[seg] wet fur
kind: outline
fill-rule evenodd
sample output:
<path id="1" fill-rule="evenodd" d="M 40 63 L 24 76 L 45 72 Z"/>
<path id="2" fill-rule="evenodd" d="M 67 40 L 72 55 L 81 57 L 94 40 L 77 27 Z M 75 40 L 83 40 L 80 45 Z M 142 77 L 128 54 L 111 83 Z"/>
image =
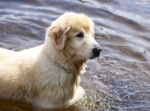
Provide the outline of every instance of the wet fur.
<path id="1" fill-rule="evenodd" d="M 36 106 L 46 108 L 50 108 L 67 106 L 72 104 L 80 98 L 81 98 L 84 92 L 80 85 L 80 74 L 84 67 L 85 63 L 87 59 L 81 59 L 81 57 L 76 55 L 72 52 L 69 44 L 72 31 L 77 30 L 73 28 L 78 26 L 73 22 L 77 20 L 78 24 L 80 24 L 77 28 L 84 28 L 87 32 L 91 29 L 91 24 L 85 15 L 81 15 L 70 13 L 71 15 L 64 16 L 59 19 L 54 21 L 51 26 L 47 29 L 46 36 L 44 44 L 36 47 L 16 52 L 1 48 L 0 51 L 0 98 L 7 99 L 19 100 L 29 102 Z M 70 21 L 67 24 L 66 21 Z M 73 19 L 68 19 L 71 18 Z"/>

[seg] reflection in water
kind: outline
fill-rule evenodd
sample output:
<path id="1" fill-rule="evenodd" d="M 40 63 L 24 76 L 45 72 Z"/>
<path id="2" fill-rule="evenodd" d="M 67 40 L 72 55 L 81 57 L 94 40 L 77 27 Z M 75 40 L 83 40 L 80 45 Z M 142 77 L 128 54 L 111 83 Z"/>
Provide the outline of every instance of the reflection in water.
<path id="1" fill-rule="evenodd" d="M 52 109 L 52 111 L 104 111 L 108 110 L 115 111 L 149 111 L 150 107 L 150 39 L 150 0 L 93 0 L 94 1 L 86 0 L 73 0 L 75 1 L 67 0 L 22 0 L 23 1 L 15 0 L 0 0 L 0 46 L 14 50 L 19 50 L 37 45 L 43 43 L 45 30 L 56 17 L 65 12 L 69 11 L 82 12 L 88 15 L 93 19 L 96 24 L 96 36 L 97 40 L 103 48 L 102 54 L 100 58 L 88 62 L 88 66 L 87 71 L 82 77 L 82 85 L 86 90 L 87 94 L 84 98 L 74 105 L 68 108 L 62 109 Z M 3 111 L 32 111 L 34 110 L 31 105 L 23 103 L 6 100 L 0 100 L 0 109 Z M 35 110 L 44 110 L 38 108 Z"/>

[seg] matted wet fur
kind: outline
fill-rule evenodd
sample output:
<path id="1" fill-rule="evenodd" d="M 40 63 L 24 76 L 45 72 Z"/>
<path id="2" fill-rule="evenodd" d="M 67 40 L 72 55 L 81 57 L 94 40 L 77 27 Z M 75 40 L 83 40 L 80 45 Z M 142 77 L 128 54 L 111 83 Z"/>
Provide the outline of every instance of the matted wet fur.
<path id="1" fill-rule="evenodd" d="M 44 44 L 31 48 L 20 51 L 12 51 L 5 49 L 1 48 L 0 51 L 0 98 L 5 99 L 9 99 L 29 102 L 36 106 L 44 108 L 64 107 L 74 103 L 78 100 L 83 96 L 84 92 L 80 85 L 80 74 L 84 69 L 85 63 L 87 59 L 93 58 L 93 48 L 99 47 L 98 43 L 95 41 L 94 34 L 94 24 L 91 19 L 89 19 L 86 15 L 70 12 L 62 15 L 53 22 L 47 30 Z"/>

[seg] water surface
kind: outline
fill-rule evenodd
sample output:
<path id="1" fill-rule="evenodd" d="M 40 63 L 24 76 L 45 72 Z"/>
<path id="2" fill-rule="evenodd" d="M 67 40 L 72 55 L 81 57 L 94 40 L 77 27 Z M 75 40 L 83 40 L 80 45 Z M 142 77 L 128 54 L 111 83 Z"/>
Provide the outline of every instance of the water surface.
<path id="1" fill-rule="evenodd" d="M 96 25 L 95 29 L 96 31 L 96 38 L 99 43 L 103 48 L 103 51 L 100 58 L 88 61 L 88 65 L 87 72 L 82 77 L 82 85 L 86 90 L 87 94 L 84 98 L 74 105 L 68 108 L 64 109 L 55 109 L 52 111 L 150 111 L 150 1 L 148 0 L 73 0 L 7 0 L 0 0 L 0 47 L 2 47 L 14 50 L 19 50 L 35 46 L 39 44 L 43 43 L 46 29 L 51 23 L 53 20 L 63 13 L 70 11 L 81 12 L 86 14 L 93 19 Z M 33 106 L 24 103 L 12 102 L 13 101 L 0 100 L 0 109 L 3 111 L 31 111 L 36 110 L 31 107 Z"/>

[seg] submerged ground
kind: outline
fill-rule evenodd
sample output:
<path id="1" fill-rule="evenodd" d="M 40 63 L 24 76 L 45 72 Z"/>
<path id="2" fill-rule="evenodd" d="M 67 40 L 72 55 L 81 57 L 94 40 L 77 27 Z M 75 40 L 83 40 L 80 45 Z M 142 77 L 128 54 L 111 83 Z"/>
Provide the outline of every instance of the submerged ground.
<path id="1" fill-rule="evenodd" d="M 84 13 L 88 15 L 93 19 L 96 24 L 96 38 L 99 43 L 103 48 L 103 51 L 100 58 L 94 60 L 88 61 L 88 65 L 87 72 L 82 77 L 82 85 L 86 90 L 87 94 L 84 98 L 74 105 L 68 108 L 64 109 L 55 109 L 51 111 L 150 111 L 150 1 L 148 0 L 73 0 L 7 0 L 0 0 L 0 47 L 3 47 L 14 50 L 19 50 L 35 46 L 42 43 L 44 39 L 44 34 L 46 29 L 55 18 L 61 14 L 65 12 L 71 11 L 80 12 Z M 34 110 L 31 105 L 9 101 L 4 100 L 0 100 L 0 111 L 32 111 Z"/>

